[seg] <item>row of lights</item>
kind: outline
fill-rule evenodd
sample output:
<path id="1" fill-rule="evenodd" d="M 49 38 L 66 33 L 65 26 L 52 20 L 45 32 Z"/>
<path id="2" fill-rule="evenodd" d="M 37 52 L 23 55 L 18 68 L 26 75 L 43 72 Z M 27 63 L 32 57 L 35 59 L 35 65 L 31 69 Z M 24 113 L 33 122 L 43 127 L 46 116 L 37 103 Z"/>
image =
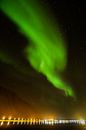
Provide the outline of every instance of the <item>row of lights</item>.
<path id="1" fill-rule="evenodd" d="M 44 120 L 36 119 L 31 119 L 17 118 L 13 118 L 12 120 L 12 117 L 10 117 L 6 119 L 6 117 L 4 117 L 0 120 L 0 124 L 1 126 L 6 122 L 8 127 L 8 124 L 9 126 L 11 122 L 14 126 L 15 122 L 17 125 L 22 124 L 20 125 L 25 124 L 29 125 L 27 124 L 34 125 L 36 124 L 41 125 L 41 124 L 48 125 L 61 124 L 70 124 L 68 123 L 72 124 L 72 123 L 84 125 L 86 124 L 86 121 L 82 119 L 78 120 L 61 120 L 47 119 L 42 119 Z"/>

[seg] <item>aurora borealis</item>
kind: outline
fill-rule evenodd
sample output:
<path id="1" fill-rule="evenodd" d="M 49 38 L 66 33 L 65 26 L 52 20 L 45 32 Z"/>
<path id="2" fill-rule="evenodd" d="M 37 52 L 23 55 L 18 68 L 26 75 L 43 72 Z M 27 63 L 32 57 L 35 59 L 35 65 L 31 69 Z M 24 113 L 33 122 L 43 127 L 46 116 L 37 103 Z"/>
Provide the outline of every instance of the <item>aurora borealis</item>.
<path id="1" fill-rule="evenodd" d="M 55 87 L 65 91 L 65 94 L 69 96 L 74 96 L 74 93 L 71 87 L 64 82 L 63 82 L 58 73 L 64 70 L 66 65 L 67 57 L 65 43 L 65 41 L 63 40 L 58 27 L 55 24 L 49 17 L 48 19 L 46 14 L 41 10 L 40 11 L 39 9 L 40 13 L 38 12 L 38 7 L 37 3 L 34 3 L 29 0 L 29 6 L 27 5 L 27 1 L 23 1 L 18 0 L 14 1 L 8 0 L 9 1 L 4 0 L 1 4 L 1 9 L 18 25 L 20 30 L 22 30 L 22 31 L 27 38 L 28 40 L 30 37 L 31 41 L 30 46 L 28 45 L 25 50 L 27 58 L 31 65 L 39 72 L 45 75 L 47 78 Z M 55 72 L 56 71 L 58 72 Z"/>
<path id="2" fill-rule="evenodd" d="M 53 115 L 63 117 L 63 118 L 68 117 L 68 119 L 72 117 L 85 117 L 86 113 L 86 63 L 85 59 L 86 55 L 86 24 L 85 13 L 86 8 L 80 2 L 76 3 L 72 1 L 67 2 L 60 0 L 35 0 L 35 2 L 32 0 L 1 0 L 0 3 L 0 112 L 3 108 L 8 108 L 4 111 L 12 112 L 10 110 L 16 108 L 16 110 L 22 111 L 20 106 L 24 105 L 25 103 L 28 104 L 28 112 L 33 112 L 40 113 L 44 116 L 45 115 Z M 20 99 L 22 99 L 23 103 L 19 106 Z M 26 111 L 23 111 L 24 116 Z M 43 117 L 47 119 L 47 116 Z M 4 105 L 8 105 L 7 107 Z M 14 109 L 14 113 L 16 112 Z"/>

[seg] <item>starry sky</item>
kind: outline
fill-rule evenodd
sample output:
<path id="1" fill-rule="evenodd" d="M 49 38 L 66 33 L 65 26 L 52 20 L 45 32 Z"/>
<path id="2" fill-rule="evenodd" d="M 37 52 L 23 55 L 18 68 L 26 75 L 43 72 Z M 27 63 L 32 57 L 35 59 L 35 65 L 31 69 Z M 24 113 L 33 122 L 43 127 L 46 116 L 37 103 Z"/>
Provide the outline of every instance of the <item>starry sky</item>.
<path id="1" fill-rule="evenodd" d="M 23 52 L 24 49 L 27 45 L 27 38 L 18 29 L 17 25 L 10 19 L 1 11 L 0 12 L 0 57 L 4 57 L 0 59 L 0 86 L 1 86 L 10 90 L 14 92 L 18 95 L 29 104 L 31 103 L 32 104 L 39 109 L 44 113 L 48 113 L 47 112 L 55 114 L 62 116 L 66 116 L 71 117 L 79 115 L 83 117 L 85 117 L 86 115 L 86 111 L 85 113 L 86 107 L 86 55 L 86 23 L 85 14 L 86 10 L 85 7 L 84 2 L 73 2 L 72 0 L 68 2 L 60 0 L 41 0 L 40 3 L 46 10 L 49 9 L 50 11 L 50 17 L 52 14 L 55 18 L 58 24 L 62 34 L 65 37 L 67 46 L 67 65 L 65 70 L 62 74 L 63 79 L 69 83 L 70 83 L 74 90 L 76 94 L 76 100 L 75 100 L 71 97 L 66 97 L 66 95 L 60 90 L 53 87 L 51 83 L 47 80 L 45 76 L 37 72 L 28 62 Z M 7 62 L 4 61 L 4 59 L 7 59 Z M 14 64 L 10 64 L 11 61 Z"/>

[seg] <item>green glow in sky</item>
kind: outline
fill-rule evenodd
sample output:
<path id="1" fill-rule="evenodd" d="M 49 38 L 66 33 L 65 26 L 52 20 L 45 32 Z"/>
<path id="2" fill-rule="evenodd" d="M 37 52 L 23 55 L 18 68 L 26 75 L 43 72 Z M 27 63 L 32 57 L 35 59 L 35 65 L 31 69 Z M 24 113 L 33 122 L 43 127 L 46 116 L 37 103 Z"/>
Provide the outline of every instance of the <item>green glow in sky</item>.
<path id="1" fill-rule="evenodd" d="M 71 87 L 62 80 L 59 75 L 59 72 L 61 72 L 65 69 L 66 65 L 67 59 L 66 49 L 64 40 L 63 40 L 60 32 L 58 26 L 55 21 L 51 18 L 48 17 L 48 13 L 47 15 L 42 8 L 36 2 L 32 0 L 2 0 L 0 4 L 1 4 L 0 6 L 4 13 L 8 15 L 18 26 L 19 28 L 26 37 L 27 37 L 28 41 L 31 41 L 30 45 L 29 42 L 24 50 L 27 59 L 35 70 L 41 73 L 45 76 L 46 76 L 47 80 L 51 82 L 53 86 L 65 92 L 67 96 L 74 96 L 74 93 Z"/>

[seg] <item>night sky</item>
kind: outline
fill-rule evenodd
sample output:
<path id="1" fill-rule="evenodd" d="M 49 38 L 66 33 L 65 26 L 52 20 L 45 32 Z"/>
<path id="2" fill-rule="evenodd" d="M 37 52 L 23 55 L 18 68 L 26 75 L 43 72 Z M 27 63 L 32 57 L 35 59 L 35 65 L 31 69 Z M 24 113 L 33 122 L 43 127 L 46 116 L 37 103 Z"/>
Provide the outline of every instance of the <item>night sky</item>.
<path id="1" fill-rule="evenodd" d="M 71 1 L 53 0 L 41 0 L 40 2 L 44 9 L 49 9 L 50 11 L 50 17 L 52 14 L 55 18 L 58 24 L 62 34 L 65 37 L 67 46 L 67 65 L 65 71 L 62 72 L 62 78 L 71 85 L 75 92 L 76 96 L 76 100 L 75 100 L 71 97 L 66 96 L 63 91 L 53 87 L 53 85 L 47 80 L 45 76 L 37 72 L 30 64 L 27 60 L 24 53 L 23 52 L 24 49 L 27 45 L 27 39 L 23 33 L 18 28 L 16 24 L 0 10 L 0 57 L 4 57 L 0 59 L 0 86 L 5 88 L 14 92 L 22 99 L 26 102 L 35 106 L 38 110 L 42 111 L 43 114 L 48 112 L 48 114 L 55 115 L 59 115 L 63 117 L 69 117 L 80 116 L 85 118 L 86 116 L 86 13 L 86 9 L 84 2 Z"/>

